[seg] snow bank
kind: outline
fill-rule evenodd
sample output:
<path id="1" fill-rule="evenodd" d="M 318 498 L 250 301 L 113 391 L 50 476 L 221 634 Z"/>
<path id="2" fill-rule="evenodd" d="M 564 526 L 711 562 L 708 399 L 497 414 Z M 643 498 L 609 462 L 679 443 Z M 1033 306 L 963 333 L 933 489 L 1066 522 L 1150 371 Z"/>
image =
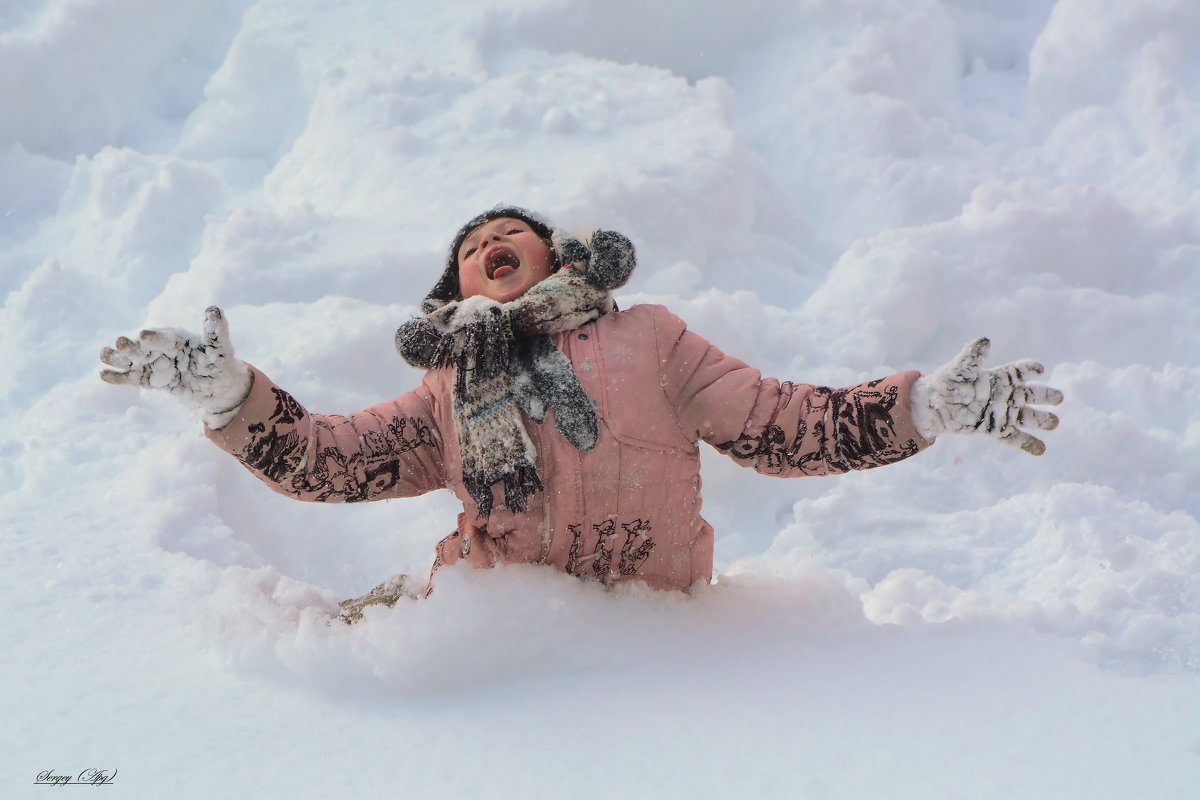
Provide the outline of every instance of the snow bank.
<path id="1" fill-rule="evenodd" d="M 680 14 L 664 4 L 575 0 L 473 0 L 451 6 L 287 0 L 179 2 L 48 0 L 0 7 L 0 338 L 7 358 L 0 379 L 0 560 L 12 621 L 12 685 L 56 663 L 8 712 L 24 721 L 65 686 L 117 679 L 128 666 L 96 654 L 90 668 L 36 635 L 42 627 L 103 625 L 130 651 L 159 641 L 162 674 L 228 688 L 217 708 L 242 721 L 246 674 L 261 676 L 262 696 L 296 687 L 314 706 L 275 715 L 311 731 L 327 702 L 353 707 L 340 725 L 372 727 L 356 703 L 441 708 L 463 687 L 483 712 L 456 717 L 505 741 L 501 715 L 549 697 L 587 719 L 586 733 L 612 738 L 620 726 L 585 714 L 589 686 L 620 695 L 626 715 L 651 706 L 687 722 L 690 743 L 660 750 L 688 771 L 733 751 L 784 771 L 804 751 L 813 796 L 890 796 L 903 784 L 917 796 L 1013 796 L 1014 768 L 968 754 L 962 732 L 990 728 L 978 745 L 1025 763 L 1033 790 L 1081 797 L 1184 796 L 1196 742 L 1183 734 L 1200 657 L 1200 306 L 1197 134 L 1200 11 L 1187 1 L 945 0 L 748 0 L 737 11 L 707 0 Z M 705 515 L 716 525 L 719 583 L 691 600 L 629 589 L 610 595 L 534 569 L 446 574 L 431 601 L 372 613 L 361 628 L 325 626 L 321 610 L 398 572 L 423 573 L 456 512 L 445 495 L 351 509 L 304 506 L 273 495 L 199 436 L 199 424 L 168 399 L 109 388 L 94 378 L 98 348 L 150 324 L 199 327 L 205 305 L 225 307 L 237 350 L 317 411 L 348 412 L 412 387 L 419 376 L 392 353 L 391 336 L 435 280 L 448 238 L 463 220 L 500 200 L 536 207 L 567 226 L 611 226 L 634 239 L 642 263 L 621 303 L 664 302 L 722 348 L 781 378 L 843 385 L 904 368 L 934 369 L 976 335 L 991 336 L 996 360 L 1039 357 L 1068 398 L 1044 458 L 961 437 L 894 468 L 824 480 L 773 482 L 705 453 Z M 1126 738 L 1097 737 L 1096 698 L 1116 696 Z M 997 677 L 1007 668 L 1033 693 L 1025 718 L 1004 716 L 1021 699 Z M 924 725 L 940 683 L 965 708 Z M 797 676 L 817 687 L 786 700 L 760 689 Z M 230 667 L 223 675 L 175 671 L 206 652 Z M 176 686 L 144 676 L 132 699 L 170 695 Z M 554 743 L 561 719 L 544 714 L 529 729 Z M 1088 765 L 1131 761 L 1144 766 L 1117 777 Z M 738 775 L 745 789 L 780 790 L 770 777 Z M 869 714 L 851 700 L 865 691 L 891 714 Z M 1175 739 L 1157 750 L 1150 730 L 1164 719 Z M 37 726 L 42 756 L 66 734 Z M 797 727 L 807 713 L 844 739 Z M 930 754 L 956 746 L 963 772 Z M 763 724 L 757 732 L 738 708 L 746 697 Z M 1075 782 L 1035 754 L 1057 752 Z M 913 735 L 931 749 L 886 752 Z M 658 745 L 682 734 L 651 723 Z M 723 752 L 695 742 L 729 733 Z M 880 761 L 852 783 L 867 751 Z M 453 741 L 432 713 L 422 724 Z M 715 716 L 689 711 L 702 694 Z"/>
<path id="2" fill-rule="evenodd" d="M 868 627 L 857 598 L 837 583 L 817 576 L 788 582 L 742 577 L 704 591 L 694 598 L 631 587 L 612 593 L 545 570 L 520 565 L 489 574 L 450 568 L 440 578 L 431 602 L 402 601 L 393 609 L 367 607 L 364 621 L 351 627 L 329 618 L 338 612 L 334 595 L 280 575 L 274 568 L 224 570 L 194 627 L 230 661 L 254 670 L 276 673 L 282 670 L 338 696 L 348 691 L 418 698 L 433 693 L 486 690 L 479 681 L 510 687 L 566 675 L 583 682 L 615 672 L 635 672 L 646 649 L 662 650 L 666 657 L 655 666 L 666 673 L 733 673 L 755 658 L 755 643 L 770 639 L 797 642 L 797 632 L 862 630 Z M 722 642 L 721 653 L 713 653 L 713 642 Z"/>

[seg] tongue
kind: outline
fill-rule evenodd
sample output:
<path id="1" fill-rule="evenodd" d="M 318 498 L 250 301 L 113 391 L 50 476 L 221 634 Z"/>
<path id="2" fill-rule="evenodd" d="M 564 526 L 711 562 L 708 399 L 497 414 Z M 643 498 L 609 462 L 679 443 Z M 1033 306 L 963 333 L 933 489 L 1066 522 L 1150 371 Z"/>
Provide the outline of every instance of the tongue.
<path id="1" fill-rule="evenodd" d="M 507 275 L 516 271 L 515 267 L 508 265 L 500 265 L 493 273 L 493 279 L 499 279 Z"/>

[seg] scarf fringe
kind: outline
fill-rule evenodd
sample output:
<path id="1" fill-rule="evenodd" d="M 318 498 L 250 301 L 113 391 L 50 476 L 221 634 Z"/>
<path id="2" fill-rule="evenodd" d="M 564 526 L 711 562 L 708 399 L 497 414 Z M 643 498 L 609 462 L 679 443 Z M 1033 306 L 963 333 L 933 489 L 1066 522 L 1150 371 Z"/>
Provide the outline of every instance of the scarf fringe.
<path id="1" fill-rule="evenodd" d="M 528 509 L 528 499 L 531 495 L 544 490 L 544 485 L 534 465 L 526 461 L 516 465 L 513 471 L 500 476 L 490 475 L 480 472 L 463 475 L 465 488 L 477 505 L 480 517 L 489 518 L 494 502 L 493 488 L 496 483 L 503 482 L 505 501 L 506 506 L 515 511 L 524 512 Z"/>

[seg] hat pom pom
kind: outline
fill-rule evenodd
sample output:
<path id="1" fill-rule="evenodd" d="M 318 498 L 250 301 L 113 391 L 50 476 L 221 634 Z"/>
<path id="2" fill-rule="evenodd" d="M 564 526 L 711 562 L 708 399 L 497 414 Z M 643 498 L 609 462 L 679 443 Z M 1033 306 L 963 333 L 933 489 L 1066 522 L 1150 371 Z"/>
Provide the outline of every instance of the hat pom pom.
<path id="1" fill-rule="evenodd" d="M 556 248 L 563 263 L 574 263 L 581 266 L 587 282 L 601 289 L 611 290 L 624 286 L 636 265 L 636 254 L 632 242 L 622 234 L 611 231 L 595 231 L 588 238 L 587 245 L 573 237 L 563 237 L 556 242 Z"/>

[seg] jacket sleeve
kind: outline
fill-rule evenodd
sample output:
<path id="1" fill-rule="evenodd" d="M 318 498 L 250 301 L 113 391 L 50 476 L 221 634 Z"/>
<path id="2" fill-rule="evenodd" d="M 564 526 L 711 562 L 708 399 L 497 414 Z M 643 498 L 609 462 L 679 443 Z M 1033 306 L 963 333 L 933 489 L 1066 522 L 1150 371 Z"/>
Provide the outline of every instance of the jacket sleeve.
<path id="1" fill-rule="evenodd" d="M 206 437 L 231 454 L 273 490 L 299 500 L 323 502 L 353 502 L 416 496 L 445 486 L 442 440 L 432 412 L 433 396 L 426 386 L 348 416 L 312 414 L 253 366 L 252 390 L 236 418 L 219 430 L 206 429 Z"/>
<path id="2" fill-rule="evenodd" d="M 740 463 L 764 474 L 782 477 L 834 474 L 892 464 L 917 453 L 933 443 L 917 434 L 911 417 L 910 390 L 920 373 L 912 370 L 846 388 L 831 388 L 764 378 L 759 371 L 724 353 L 690 330 L 678 317 L 663 309 L 656 314 L 656 335 L 665 391 L 674 404 L 686 436 L 705 441 Z"/>

